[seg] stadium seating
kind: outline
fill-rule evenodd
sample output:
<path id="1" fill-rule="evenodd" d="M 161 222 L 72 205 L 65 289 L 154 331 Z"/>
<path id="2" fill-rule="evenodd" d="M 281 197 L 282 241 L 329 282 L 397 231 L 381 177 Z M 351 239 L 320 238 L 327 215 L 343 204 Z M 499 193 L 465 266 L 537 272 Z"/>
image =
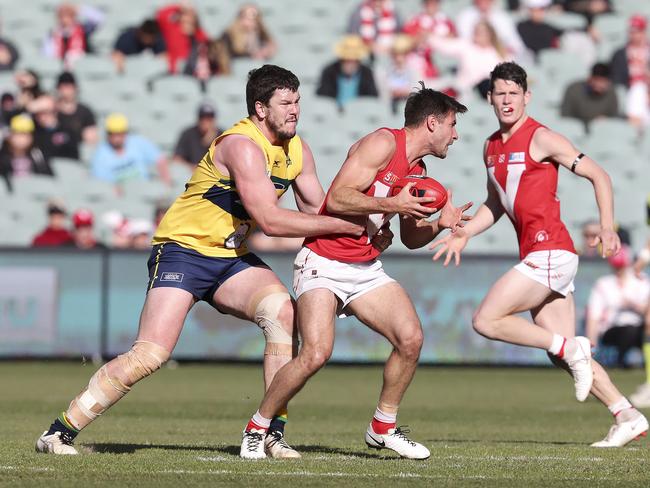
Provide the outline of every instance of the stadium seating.
<path id="1" fill-rule="evenodd" d="M 170 154 L 181 130 L 195 121 L 197 104 L 208 98 L 218 107 L 218 122 L 224 128 L 246 114 L 244 86 L 248 71 L 260 64 L 253 60 L 234 60 L 232 76 L 211 78 L 204 94 L 194 78 L 161 76 L 167 69 L 166 59 L 145 55 L 127 58 L 124 75 L 117 75 L 108 54 L 120 29 L 137 24 L 167 2 L 160 0 L 149 2 L 115 0 L 111 2 L 90 1 L 86 3 L 102 8 L 107 16 L 92 38 L 97 54 L 84 57 L 73 67 L 80 84 L 81 99 L 95 110 L 101 125 L 109 112 L 122 111 L 129 119 L 133 130 L 151 139 Z M 388 102 L 382 99 L 357 99 L 341 114 L 333 102 L 314 95 L 321 68 L 334 59 L 333 44 L 344 31 L 354 2 L 325 0 L 298 2 L 291 0 L 259 0 L 258 4 L 279 48 L 273 61 L 294 70 L 301 80 L 301 118 L 299 130 L 314 152 L 319 176 L 327 187 L 345 158 L 348 147 L 362 135 L 380 126 L 400 126 L 403 117 L 391 114 Z M 570 138 L 579 149 L 591 155 L 611 173 L 616 193 L 616 212 L 621 221 L 632 228 L 634 243 L 641 244 L 645 231 L 643 211 L 649 177 L 650 137 L 640 137 L 622 120 L 601 120 L 594 122 L 588 135 L 580 122 L 559 117 L 559 106 L 565 85 L 588 74 L 589 65 L 565 47 L 543 52 L 537 65 L 527 66 L 533 96 L 530 107 L 531 115 Z M 57 180 L 32 178 L 16 182 L 16 191 L 10 196 L 0 184 L 0 198 L 7 211 L 0 218 L 0 244 L 27 244 L 45 218 L 44 203 L 50 196 L 64 196 L 70 208 L 84 204 L 99 212 L 118 207 L 131 214 L 150 218 L 155 200 L 174 198 L 182 189 L 190 173 L 183 165 L 171 164 L 173 185 L 170 190 L 157 182 L 128 185 L 122 197 L 116 197 L 112 186 L 89 179 L 87 165 L 93 150 L 82 147 L 82 163 L 56 159 L 52 163 Z M 483 141 L 495 127 L 491 106 L 473 95 L 467 102 L 469 112 L 459 117 L 458 128 L 461 139 L 451 147 L 446 161 L 428 159 L 429 173 L 454 190 L 456 202 L 474 200 L 478 205 L 485 196 L 485 174 L 481 154 Z M 62 63 L 42 56 L 42 41 L 53 22 L 57 0 L 41 0 L 19 9 L 10 0 L 0 0 L 4 35 L 18 45 L 21 52 L 20 67 L 36 69 L 42 76 L 44 89 L 51 89 Z M 589 184 L 562 171 L 559 194 L 570 231 L 577 236 L 582 221 L 597 215 Z M 617 13 L 598 17 L 595 22 L 603 37 L 597 51 L 600 59 L 606 59 L 625 42 L 627 16 L 637 12 L 650 13 L 650 2 L 616 2 Z M 211 36 L 221 32 L 235 16 L 241 2 L 195 1 L 204 27 Z M 474 240 L 473 252 L 513 252 L 512 234 L 500 227 Z M 548 21 L 565 29 L 579 29 L 585 22 L 580 15 L 554 13 Z M 420 0 L 402 0 L 396 4 L 404 19 L 420 9 Z M 443 8 L 453 15 L 471 0 L 443 1 Z M 13 73 L 0 73 L 0 90 L 14 90 Z M 449 73 L 455 62 L 438 56 L 436 60 L 444 73 Z M 404 250 L 397 244 L 391 251 Z"/>

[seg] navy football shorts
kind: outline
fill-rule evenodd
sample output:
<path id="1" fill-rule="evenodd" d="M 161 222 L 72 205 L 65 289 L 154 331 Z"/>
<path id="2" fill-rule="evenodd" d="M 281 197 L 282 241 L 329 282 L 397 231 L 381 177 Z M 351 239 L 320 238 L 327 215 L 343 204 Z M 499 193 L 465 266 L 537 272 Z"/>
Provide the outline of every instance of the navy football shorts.
<path id="1" fill-rule="evenodd" d="M 225 258 L 207 256 L 173 243 L 164 243 L 153 247 L 148 263 L 149 277 L 148 290 L 160 287 L 171 287 L 183 289 L 189 292 L 198 299 L 213 304 L 212 298 L 216 290 L 229 278 L 250 267 L 264 267 L 269 268 L 262 260 L 252 253 L 239 257 Z"/>

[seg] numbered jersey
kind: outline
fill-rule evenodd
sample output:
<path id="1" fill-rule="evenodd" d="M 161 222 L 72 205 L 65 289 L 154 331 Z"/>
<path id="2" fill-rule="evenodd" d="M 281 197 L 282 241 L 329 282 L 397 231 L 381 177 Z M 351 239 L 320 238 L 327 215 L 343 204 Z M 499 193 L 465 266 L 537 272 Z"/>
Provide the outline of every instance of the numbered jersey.
<path id="1" fill-rule="evenodd" d="M 304 245 L 319 255 L 331 259 L 343 262 L 364 262 L 374 260 L 380 253 L 371 243 L 372 238 L 383 225 L 390 220 L 394 214 L 372 214 L 367 217 L 366 229 L 362 235 L 358 237 L 346 236 L 335 234 L 306 238 Z M 396 141 L 396 149 L 391 159 L 385 168 L 377 173 L 373 182 L 364 193 L 369 196 L 376 197 L 387 197 L 390 193 L 392 185 L 400 178 L 410 174 L 425 174 L 424 162 L 420 161 L 411 169 L 406 155 L 406 141 L 404 129 L 392 129 L 384 128 L 392 133 Z M 324 204 L 320 211 L 321 215 L 330 215 L 327 211 Z"/>
<path id="2" fill-rule="evenodd" d="M 186 185 L 185 192 L 178 197 L 164 216 L 153 238 L 153 245 L 173 242 L 207 256 L 220 257 L 232 257 L 241 256 L 249 252 L 245 241 L 257 224 L 248 214 L 241 201 L 236 186 L 236 182 L 228 176 L 221 174 L 213 162 L 215 147 L 226 137 L 232 134 L 239 134 L 247 136 L 257 144 L 265 155 L 266 171 L 267 175 L 275 187 L 278 198 L 283 195 L 302 170 L 302 144 L 300 138 L 296 135 L 282 146 L 273 146 L 252 121 L 246 117 L 226 131 L 213 142 Z"/>
<path id="3" fill-rule="evenodd" d="M 504 143 L 499 130 L 488 138 L 485 156 L 485 160 L 489 181 L 497 191 L 502 205 L 514 226 L 518 237 L 521 260 L 532 251 L 551 250 L 564 250 L 575 253 L 574 245 L 560 215 L 560 202 L 556 195 L 558 178 L 558 163 L 551 161 L 538 162 L 533 160 L 529 153 L 529 146 L 535 131 L 543 125 L 529 117 L 515 133 Z"/>

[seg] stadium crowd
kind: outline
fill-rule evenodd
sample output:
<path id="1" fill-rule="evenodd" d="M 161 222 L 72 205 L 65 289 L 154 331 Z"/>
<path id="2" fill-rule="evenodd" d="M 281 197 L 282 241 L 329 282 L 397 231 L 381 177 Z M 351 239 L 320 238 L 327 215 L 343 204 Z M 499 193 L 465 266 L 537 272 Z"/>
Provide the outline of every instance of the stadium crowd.
<path id="1" fill-rule="evenodd" d="M 40 199 L 46 219 L 45 228 L 34 227 L 31 243 L 33 247 L 64 246 L 80 250 L 112 248 L 146 250 L 151 248 L 151 239 L 157 227 L 163 230 L 168 220 L 189 220 L 177 201 L 164 218 L 167 207 L 182 190 L 184 183 L 200 162 L 212 141 L 223 132 L 218 117 L 221 104 L 229 103 L 229 93 L 210 94 L 210 82 L 214 79 L 232 78 L 244 86 L 246 74 L 237 66 L 252 66 L 241 61 L 246 59 L 259 65 L 278 60 L 289 47 L 278 42 L 277 25 L 266 21 L 264 8 L 248 3 L 239 5 L 235 16 L 225 28 L 215 31 L 203 19 L 202 9 L 187 2 L 178 2 L 152 9 L 136 23 L 111 33 L 113 40 L 110 49 L 97 48 L 96 37 L 105 27 L 107 13 L 95 5 L 59 4 L 48 33 L 43 40 L 41 57 L 57 64 L 57 74 L 53 84 L 45 82 L 37 58 L 21 59 L 22 45 L 11 40 L 11 28 L 0 41 L 0 66 L 11 76 L 2 78 L 0 114 L 0 173 L 4 181 L 2 193 L 10 213 L 13 207 L 9 203 L 30 194 L 32 182 L 55 187 L 72 173 L 76 173 L 76 185 L 66 185 L 65 199 Z M 581 64 L 590 67 L 577 79 L 563 80 L 561 102 L 552 108 L 558 117 L 573 119 L 584 126 L 583 134 L 589 134 L 598 121 L 616 118 L 637 141 L 647 136 L 646 128 L 650 121 L 650 41 L 646 16 L 640 12 L 619 19 L 626 32 L 627 40 L 604 58 L 598 48 L 605 34 L 599 30 L 598 18 L 617 15 L 615 2 L 607 0 L 528 0 L 500 2 L 493 0 L 471 0 L 454 13 L 446 7 L 452 0 L 422 0 L 418 9 L 407 9 L 397 0 L 361 0 L 339 19 L 340 33 L 330 47 L 335 56 L 313 73 L 314 81 L 303 86 L 331 106 L 338 117 L 350 116 L 360 105 L 355 105 L 360 98 L 369 98 L 371 103 L 382 104 L 396 118 L 416 83 L 422 82 L 423 90 L 453 101 L 459 114 L 467 110 L 463 104 L 486 107 L 488 91 L 493 90 L 489 102 L 495 105 L 495 80 L 489 77 L 495 66 L 508 61 L 515 61 L 530 68 L 531 77 L 538 76 L 547 52 L 560 51 L 565 55 L 581 56 Z M 625 247 L 622 252 L 610 258 L 613 273 L 596 282 L 589 304 L 586 332 L 592 342 L 617 347 L 617 363 L 626 367 L 626 354 L 635 346 L 646 349 L 646 358 L 650 357 L 650 336 L 647 313 L 650 291 L 647 278 L 642 272 L 643 265 L 632 266 L 632 249 Z M 79 431 L 129 391 L 132 384 L 159 368 L 168 359 L 184 321 L 173 316 L 170 322 L 177 321 L 178 333 L 165 347 L 147 339 L 137 341 L 129 356 L 119 356 L 112 368 L 128 377 L 121 389 L 112 386 L 110 401 L 102 401 L 91 405 L 98 410 L 86 409 L 89 394 L 84 390 L 71 405 L 70 412 L 64 412 L 41 437 L 38 442 L 47 442 L 52 435 Z M 584 345 L 570 334 L 565 337 L 557 331 L 547 331 L 542 340 L 508 340 L 503 324 L 512 324 L 505 315 L 501 316 L 486 305 L 474 317 L 474 329 L 488 338 L 536 348 L 550 336 L 551 345 L 542 347 L 555 357 L 566 360 L 569 367 L 589 356 L 589 340 Z M 138 70 L 138 60 L 158 60 L 157 70 L 142 71 L 138 86 L 126 84 L 125 100 L 137 98 L 146 92 L 150 101 L 160 96 L 157 118 L 163 121 L 151 131 L 141 133 L 142 119 L 138 113 L 140 105 L 112 107 L 101 100 L 102 90 L 117 90 L 121 80 Z M 286 405 L 293 392 L 284 392 L 282 396 L 273 400 L 262 415 L 262 406 L 251 419 L 244 433 L 243 455 L 265 450 L 256 445 L 274 420 L 281 423 L 286 421 Z M 167 93 L 169 80 L 182 80 L 202 93 L 200 104 L 192 98 L 192 106 L 184 106 L 182 111 L 195 113 L 192 124 L 187 126 L 177 114 L 166 111 L 165 98 L 186 100 L 183 89 Z M 415 446 L 399 429 L 395 430 L 396 412 L 383 411 L 378 407 L 366 441 L 369 446 L 386 447 L 371 435 L 401 435 L 405 443 Z M 252 247 L 260 250 L 297 249 L 303 239 L 287 238 L 269 238 L 257 233 L 251 240 Z M 603 228 L 593 231 L 602 244 L 602 254 L 615 253 L 620 244 L 612 227 L 603 223 Z M 292 358 L 295 337 L 283 330 L 270 343 L 282 345 L 271 354 Z M 633 408 L 618 392 L 607 391 L 608 398 L 599 398 L 614 415 Z M 605 172 L 597 172 L 591 166 L 593 173 L 578 174 L 591 180 L 594 186 L 600 213 L 609 212 L 609 205 L 604 205 L 593 176 L 606 183 L 611 198 L 611 181 Z M 224 249 L 237 249 L 251 227 L 242 223 L 224 242 Z M 485 163 L 504 162 L 506 154 L 497 152 L 498 141 L 490 141 L 484 148 Z M 137 211 L 128 211 L 129 206 L 121 204 L 136 195 L 156 209 L 144 218 L 141 205 Z M 551 20 L 564 12 L 580 15 L 580 24 L 556 26 Z M 583 382 L 576 373 L 576 398 L 583 402 L 590 390 L 593 378 Z M 92 60 L 98 61 L 98 70 L 110 62 L 111 73 L 95 79 L 92 70 L 81 72 L 80 66 L 92 66 Z M 543 155 L 538 161 L 549 161 L 555 154 L 548 147 L 556 148 L 562 144 L 551 144 L 548 139 L 537 143 Z M 243 306 L 228 295 L 247 296 L 252 293 L 224 291 L 220 298 L 226 306 L 236 303 L 230 310 L 241 311 L 236 307 Z M 131 359 L 148 356 L 155 360 L 146 366 L 146 371 L 131 370 Z M 164 303 L 163 297 L 174 287 L 164 284 L 146 298 Z M 169 234 L 195 235 L 192 229 L 167 223 Z M 181 305 L 207 293 L 179 293 L 173 292 Z M 534 315 L 547 305 L 549 290 L 544 288 L 545 295 L 529 309 Z M 527 152 L 510 152 L 510 162 L 525 162 L 518 159 L 531 156 Z M 518 96 L 528 101 L 525 71 Z M 418 358 L 420 343 L 417 355 L 411 350 L 406 352 L 414 371 Z M 277 235 L 313 235 L 324 231 L 319 227 L 309 233 L 284 232 Z M 571 164 L 563 164 L 573 172 L 585 154 L 580 153 Z M 217 159 L 206 158 L 200 165 L 218 168 Z M 210 190 L 202 189 L 194 198 L 204 203 Z M 320 364 L 313 367 L 305 375 L 305 380 L 327 361 L 326 354 Z M 339 232 L 341 223 L 330 222 L 328 233 Z M 650 387 L 644 384 L 638 393 L 650 399 Z M 249 127 L 228 134 L 250 135 L 254 129 Z M 428 457 L 429 451 L 412 453 L 406 457 L 421 458 Z M 157 278 L 158 260 L 151 275 L 151 291 Z M 284 104 L 297 107 L 297 90 L 290 90 L 295 98 Z M 223 164 L 232 164 L 237 159 L 221 154 Z M 284 162 L 288 169 L 292 163 L 287 145 Z M 386 403 L 393 408 L 401 399 L 402 391 L 393 396 L 398 400 Z M 567 308 L 570 325 L 574 324 L 574 308 Z M 261 131 L 256 137 L 263 139 L 262 144 L 273 145 Z M 559 205 L 554 195 L 545 194 L 554 207 Z M 612 234 L 611 242 L 606 246 L 602 233 Z M 282 290 L 282 303 L 291 301 L 290 295 Z M 336 216 L 310 215 L 316 219 L 336 219 Z M 454 122 L 450 141 L 458 139 Z M 539 243 L 548 238 L 545 231 L 540 231 Z M 93 389 L 101 379 L 92 380 L 88 389 Z M 583 235 L 588 236 L 590 222 L 586 222 Z M 570 296 L 573 291 L 568 285 L 563 297 Z M 73 436 L 62 443 L 71 448 Z M 425 85 L 446 94 L 424 90 Z M 607 448 L 608 438 L 596 444 Z M 99 370 L 97 379 L 103 374 L 109 377 L 107 370 Z M 47 446 L 36 447 L 43 452 L 51 452 Z M 512 82 L 513 78 L 501 77 L 500 82 Z M 153 240 L 161 251 L 165 243 Z M 281 286 L 275 277 L 269 286 Z M 260 273 L 265 273 L 260 266 L 250 266 Z M 447 239 L 464 239 L 449 233 Z M 599 368 L 599 385 L 605 384 Z M 525 265 L 535 269 L 540 267 L 524 261 Z M 159 323 L 149 317 L 153 329 Z M 567 151 L 574 151 L 574 147 L 566 142 Z M 177 276 L 176 272 L 168 271 L 163 275 Z M 260 284 L 256 281 L 245 285 L 255 287 Z M 90 86 L 94 96 L 86 97 Z M 240 142 L 246 138 L 225 138 Z M 303 150 L 298 153 L 301 168 Z M 535 203 L 535 195 L 530 195 L 529 202 Z M 67 201 L 74 202 L 69 213 Z M 547 319 L 544 314 L 539 318 L 542 324 Z M 378 158 L 377 168 L 386 159 Z M 533 121 L 536 130 L 543 125 Z M 562 141 L 559 135 L 553 135 L 555 141 Z M 307 212 L 293 215 L 305 218 Z M 577 257 L 570 251 L 574 260 L 577 270 Z M 176 277 L 158 281 L 177 281 Z M 261 172 L 257 181 L 265 181 Z M 282 440 L 281 430 L 275 441 Z M 368 127 L 358 127 L 361 134 Z M 275 165 L 281 166 L 280 160 L 275 159 Z M 509 292 L 502 295 L 509 297 L 515 296 Z M 260 316 L 255 308 L 255 321 Z M 333 139 L 338 135 L 332 127 Z M 271 116 L 262 111 L 263 115 L 271 120 Z M 249 312 L 251 308 L 247 305 L 242 308 Z M 614 396 L 623 400 L 610 401 Z M 101 199 L 102 205 L 92 205 Z M 4 216 L 4 226 L 10 220 Z M 454 229 L 457 223 L 445 227 Z M 611 211 L 607 218 L 613 222 Z M 345 145 L 345 141 L 336 141 L 340 145 Z M 364 245 L 371 245 L 370 237 Z M 275 342 L 278 337 L 286 342 Z M 296 391 L 302 387 L 296 382 Z M 297 124 L 297 118 L 289 123 Z M 373 446 L 368 439 L 378 444 Z M 513 290 L 517 282 L 512 281 Z M 245 113 L 242 104 L 241 115 Z"/>
<path id="2" fill-rule="evenodd" d="M 79 166 L 88 170 L 89 178 L 110 183 L 117 199 L 124 198 L 124 186 L 142 180 L 161 182 L 161 193 L 155 202 L 173 199 L 183 183 L 172 180 L 189 175 L 177 167 L 194 168 L 219 130 L 217 114 L 221 100 L 216 98 L 191 109 L 198 110 L 196 124 L 186 127 L 170 125 L 164 128 L 170 150 L 131 129 L 132 114 L 98 110 L 87 95 L 92 79 L 77 76 L 76 67 L 85 59 L 111 59 L 115 77 L 123 76 L 133 65 L 128 63 L 149 55 L 164 60 L 165 69 L 140 81 L 155 93 L 158 83 L 170 77 L 193 77 L 204 90 L 209 78 L 239 76 L 234 68 L 241 59 L 273 60 L 280 50 L 273 27 L 264 21 L 264 10 L 253 4 L 241 3 L 233 20 L 220 32 L 214 32 L 202 20 L 202 7 L 188 2 L 172 3 L 153 10 L 136 24 L 112 33 L 114 40 L 109 50 L 96 48 L 95 39 L 106 23 L 107 13 L 96 5 L 59 3 L 43 41 L 41 56 L 60 61 L 60 72 L 52 88 L 43 84 L 36 59 L 21 59 L 21 46 L 12 41 L 10 28 L 0 40 L 0 69 L 14 76 L 2 78 L 0 171 L 8 194 L 17 192 L 15 181 L 33 174 L 57 177 L 60 158 L 79 162 Z M 545 50 L 580 53 L 593 67 L 583 80 L 574 80 L 567 87 L 557 113 L 586 123 L 602 118 L 625 118 L 631 130 L 642 130 L 650 121 L 649 81 L 650 43 L 646 16 L 639 14 L 620 19 L 628 39 L 607 59 L 597 59 L 597 47 L 603 37 L 596 20 L 599 16 L 616 15 L 616 3 L 605 0 L 576 1 L 566 0 L 473 0 L 451 15 L 451 0 L 423 0 L 417 9 L 408 9 L 398 0 L 362 0 L 340 17 L 341 36 L 332 47 L 335 58 L 321 70 L 314 92 L 331 100 L 343 114 L 348 103 L 359 97 L 376 97 L 379 104 L 388 104 L 394 113 L 400 113 L 401 104 L 418 80 L 467 102 L 475 94 L 485 97 L 488 73 L 497 62 L 510 59 L 534 67 Z M 110 217 L 98 219 L 103 227 L 100 240 L 110 247 L 116 224 L 110 208 L 96 209 Z M 580 26 L 556 27 L 552 21 L 562 12 L 579 13 L 584 19 Z M 258 235 L 255 241 L 263 248 L 295 248 L 298 242 L 272 241 Z M 142 220 L 142 216 L 124 215 L 124 219 Z"/>

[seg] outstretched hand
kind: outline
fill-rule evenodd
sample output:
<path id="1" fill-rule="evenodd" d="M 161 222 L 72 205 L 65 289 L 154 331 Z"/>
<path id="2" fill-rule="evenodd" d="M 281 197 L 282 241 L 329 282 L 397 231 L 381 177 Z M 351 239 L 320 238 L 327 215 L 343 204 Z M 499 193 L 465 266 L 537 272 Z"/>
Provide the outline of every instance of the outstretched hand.
<path id="1" fill-rule="evenodd" d="M 473 206 L 473 202 L 469 202 L 457 208 L 452 204 L 452 190 L 447 190 L 447 201 L 442 209 L 438 221 L 439 228 L 450 228 L 453 234 L 459 228 L 465 227 L 463 221 L 468 221 L 472 219 L 472 216 L 463 213 Z"/>
<path id="2" fill-rule="evenodd" d="M 461 227 L 454 232 L 447 235 L 433 242 L 428 248 L 432 250 L 439 247 L 432 259 L 436 262 L 446 251 L 446 255 L 443 264 L 446 268 L 453 257 L 456 266 L 460 265 L 460 256 L 461 252 L 467 244 L 469 237 L 465 231 Z"/>

